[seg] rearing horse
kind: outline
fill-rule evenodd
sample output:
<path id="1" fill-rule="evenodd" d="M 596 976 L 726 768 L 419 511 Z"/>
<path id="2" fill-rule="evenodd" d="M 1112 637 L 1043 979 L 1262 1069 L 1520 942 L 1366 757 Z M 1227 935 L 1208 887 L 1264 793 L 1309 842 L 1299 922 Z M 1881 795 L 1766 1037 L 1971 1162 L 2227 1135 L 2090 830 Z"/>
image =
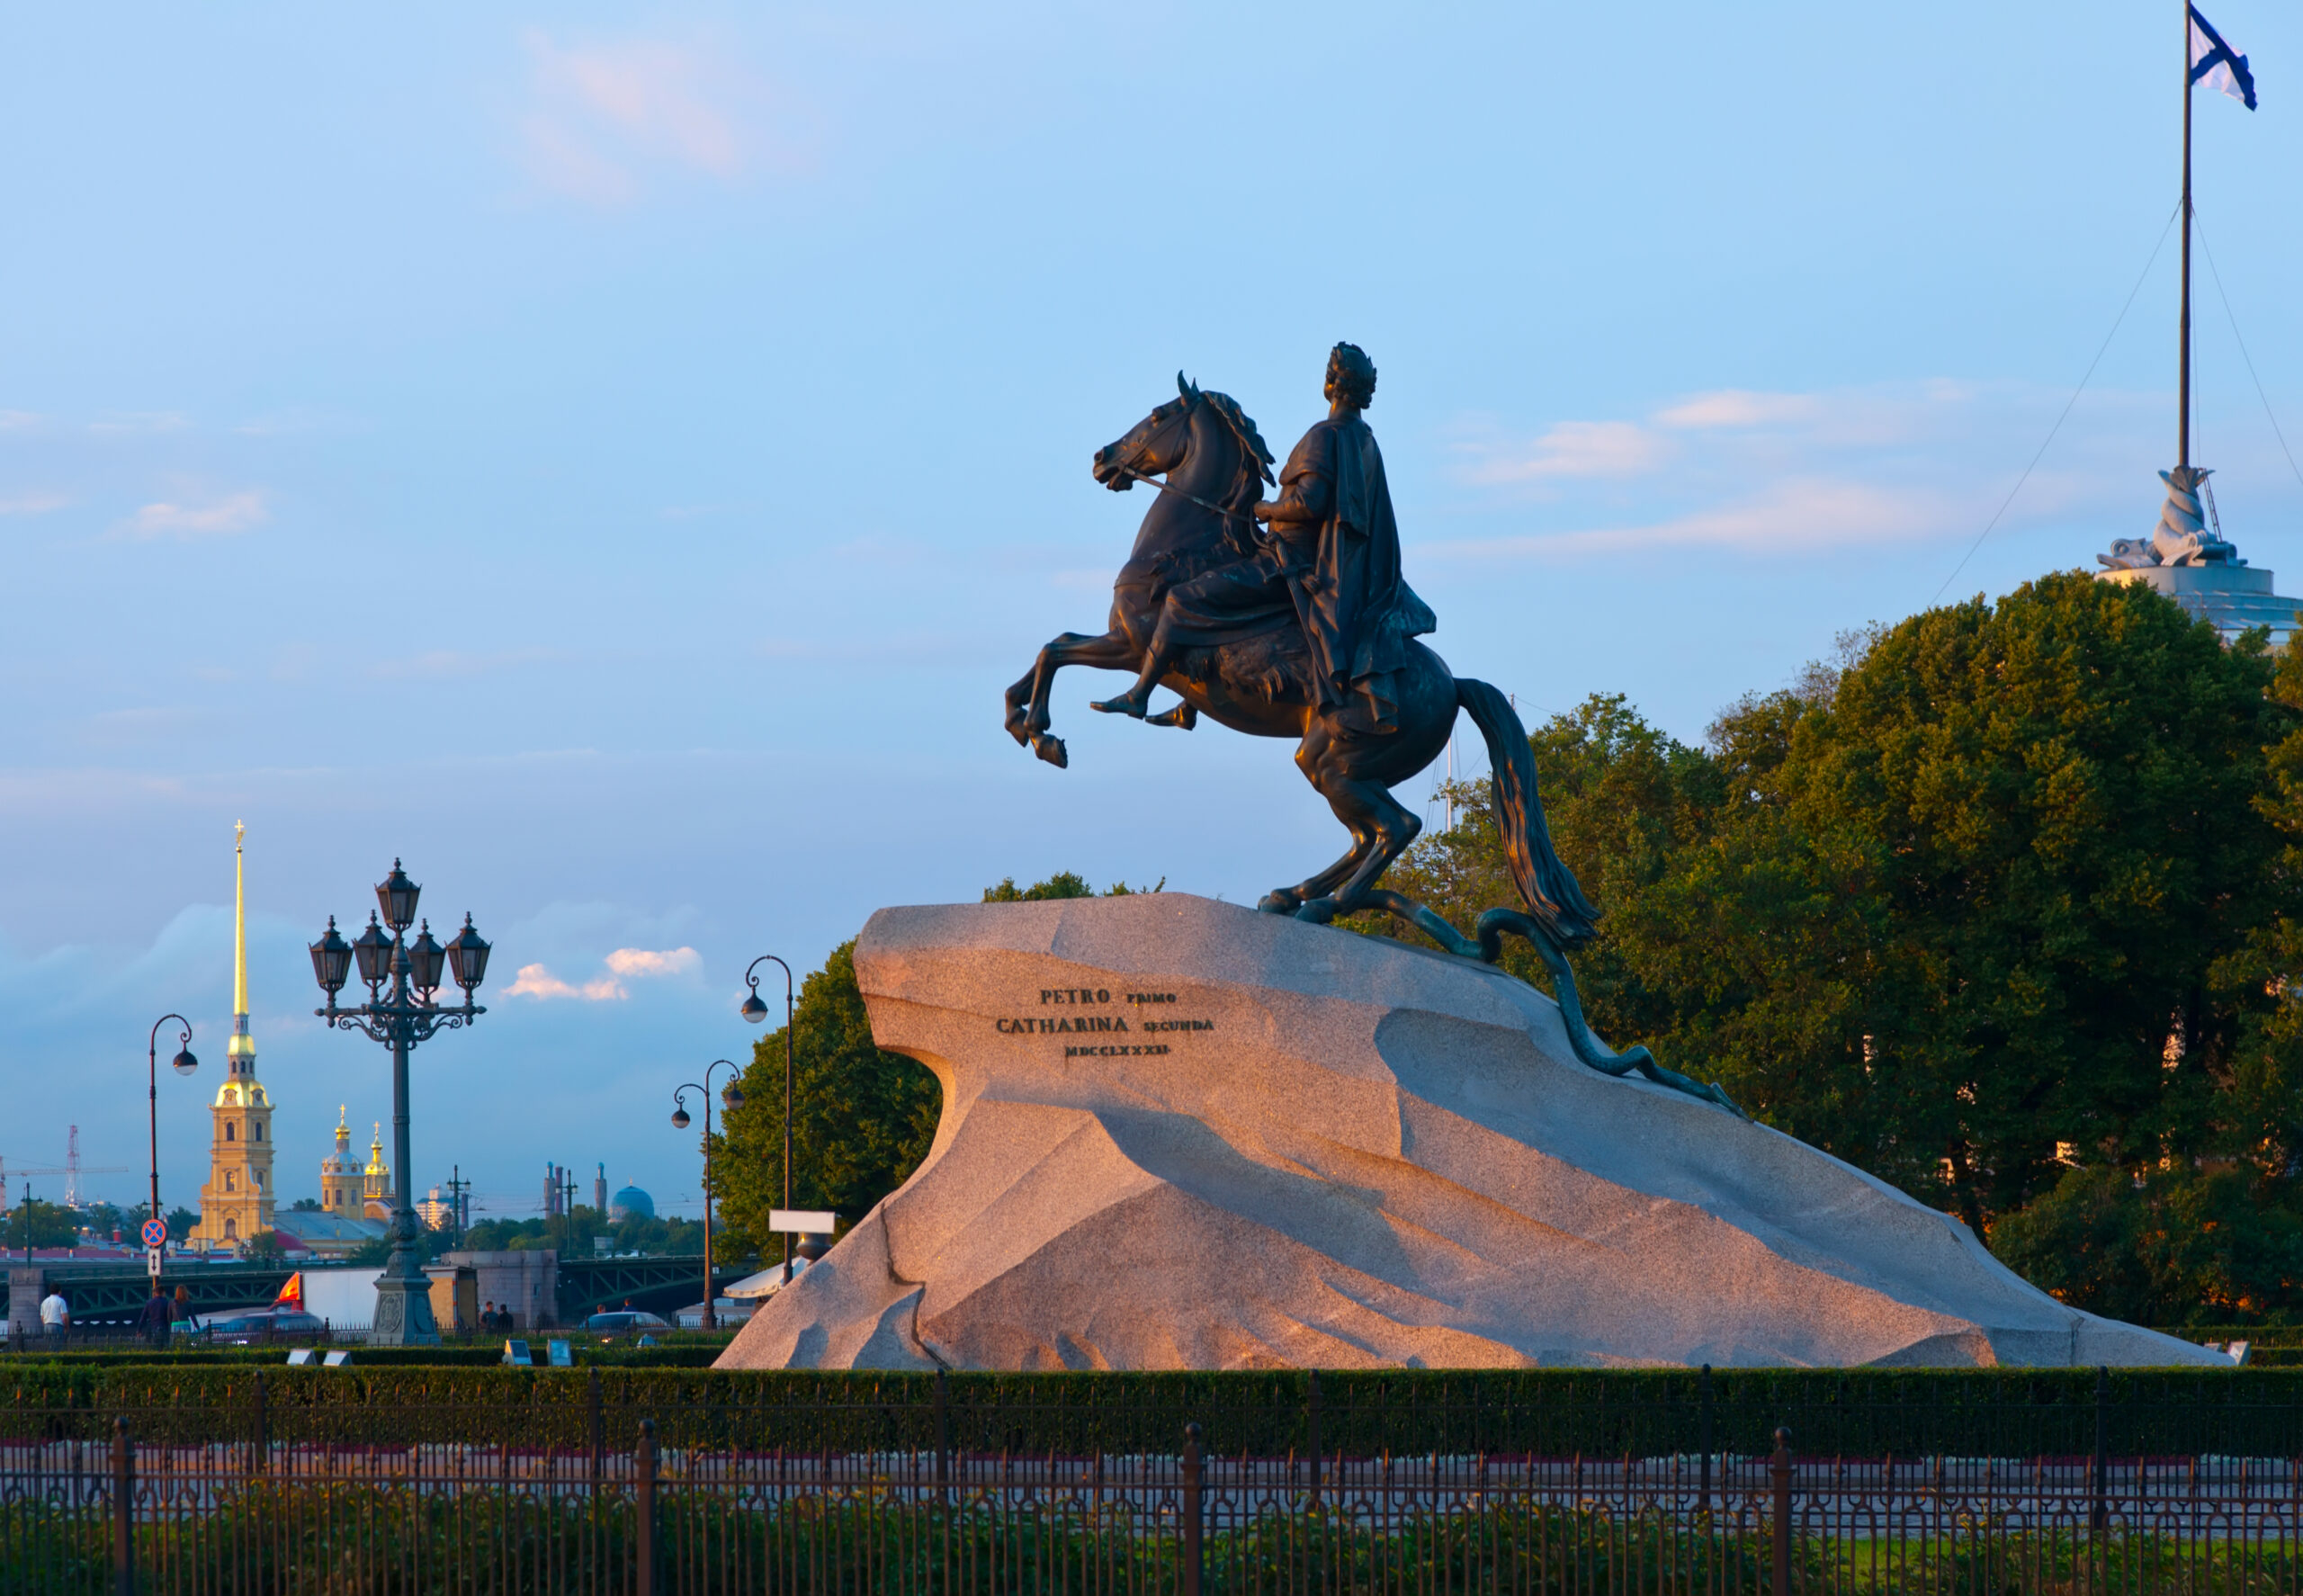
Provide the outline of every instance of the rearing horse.
<path id="1" fill-rule="evenodd" d="M 1409 665 L 1394 680 L 1395 731 L 1362 731 L 1319 704 L 1305 642 L 1291 613 L 1237 641 L 1186 649 L 1162 680 L 1182 701 L 1148 723 L 1191 730 L 1201 713 L 1248 735 L 1297 739 L 1295 763 L 1353 836 L 1348 853 L 1304 882 L 1268 892 L 1259 908 L 1318 923 L 1363 910 L 1381 910 L 1416 926 L 1453 954 L 1494 963 L 1506 931 L 1528 937 L 1550 969 L 1569 1039 L 1582 1063 L 1615 1076 L 1631 1071 L 1734 1109 L 1723 1092 L 1659 1067 L 1644 1045 L 1616 1054 L 1592 1036 L 1583 1021 L 1566 952 L 1596 934 L 1598 912 L 1551 845 L 1528 736 L 1508 698 L 1487 683 L 1458 677 L 1420 641 L 1407 643 Z M 1068 764 L 1063 741 L 1050 733 L 1049 694 L 1055 673 L 1069 664 L 1133 673 L 1141 668 L 1168 587 L 1250 554 L 1255 533 L 1250 508 L 1260 499 L 1273 458 L 1252 422 L 1229 396 L 1199 389 L 1178 375 L 1178 393 L 1094 456 L 1093 476 L 1112 491 L 1127 491 L 1141 479 L 1159 489 L 1116 580 L 1107 631 L 1098 636 L 1065 632 L 1045 645 L 1030 672 L 1006 691 L 1006 727 L 1017 740 L 1059 768 Z M 1419 834 L 1422 822 L 1388 790 L 1427 767 L 1446 746 L 1459 709 L 1469 712 L 1489 747 L 1495 813 L 1514 882 L 1527 907 L 1489 909 L 1469 938 L 1427 908 L 1376 883 Z"/>

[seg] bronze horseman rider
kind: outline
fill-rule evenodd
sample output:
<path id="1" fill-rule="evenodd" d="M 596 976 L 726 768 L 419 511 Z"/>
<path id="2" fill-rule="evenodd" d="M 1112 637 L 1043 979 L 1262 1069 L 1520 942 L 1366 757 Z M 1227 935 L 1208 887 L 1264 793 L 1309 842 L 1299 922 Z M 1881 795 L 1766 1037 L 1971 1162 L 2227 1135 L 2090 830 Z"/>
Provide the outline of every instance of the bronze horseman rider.
<path id="1" fill-rule="evenodd" d="M 1307 431 L 1286 462 L 1277 498 L 1254 505 L 1253 515 L 1269 525 L 1250 558 L 1216 567 L 1168 590 L 1138 680 L 1128 691 L 1093 708 L 1143 718 L 1152 692 L 1185 648 L 1230 643 L 1295 619 L 1305 640 L 1320 706 L 1375 732 L 1393 731 L 1395 702 L 1389 679 L 1406 664 L 1407 640 L 1435 630 L 1436 619 L 1402 578 L 1398 535 L 1379 449 L 1361 414 L 1373 399 L 1376 369 L 1358 347 L 1341 342 L 1331 351 L 1324 387 L 1331 415 Z"/>
<path id="2" fill-rule="evenodd" d="M 1347 853 L 1304 880 L 1265 893 L 1259 909 L 1316 924 L 1373 911 L 1411 926 L 1450 955 L 1496 964 L 1507 936 L 1525 937 L 1547 969 L 1570 1048 L 1582 1063 L 1613 1077 L 1629 1073 L 1739 1112 L 1720 1089 L 1661 1067 L 1645 1047 L 1609 1050 L 1583 1021 L 1568 954 L 1598 935 L 1600 913 L 1553 844 L 1542 803 L 1531 741 L 1509 695 L 1485 681 L 1458 677 L 1420 640 L 1437 623 L 1402 578 L 1400 545 L 1381 454 L 1361 415 L 1375 393 L 1376 371 L 1359 348 L 1339 343 L 1327 363 L 1328 417 L 1309 429 L 1286 462 L 1276 500 L 1261 502 L 1272 454 L 1236 400 L 1178 377 L 1177 393 L 1094 455 L 1093 480 L 1114 491 L 1143 480 L 1160 488 L 1114 585 L 1110 620 L 1101 635 L 1065 632 L 1042 647 L 1030 670 L 1005 690 L 1005 730 L 1055 768 L 1068 765 L 1063 741 L 1053 734 L 1049 697 L 1058 671 L 1072 667 L 1139 673 L 1129 691 L 1095 707 L 1186 729 L 1204 716 L 1251 737 L 1295 740 L 1295 764 L 1352 836 Z M 1495 829 L 1519 902 L 1480 912 L 1473 936 L 1380 880 L 1420 833 L 1420 820 L 1390 790 L 1425 770 L 1447 745 L 1460 713 L 1471 717 L 1487 748 Z M 1181 702 L 1156 717 L 1145 713 L 1156 685 L 1171 686 Z"/>

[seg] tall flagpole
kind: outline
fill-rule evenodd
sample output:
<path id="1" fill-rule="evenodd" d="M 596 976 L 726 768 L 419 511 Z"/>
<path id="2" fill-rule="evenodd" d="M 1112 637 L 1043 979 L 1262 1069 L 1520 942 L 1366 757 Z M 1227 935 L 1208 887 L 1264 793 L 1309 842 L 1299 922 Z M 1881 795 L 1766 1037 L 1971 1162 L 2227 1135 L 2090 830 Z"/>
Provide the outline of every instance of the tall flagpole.
<path id="1" fill-rule="evenodd" d="M 2191 0 L 2183 0 L 2183 103 L 2181 277 L 2181 303 L 2179 325 L 2179 407 L 2178 469 L 2189 466 L 2191 390 L 2191 121 L 2192 94 Z"/>

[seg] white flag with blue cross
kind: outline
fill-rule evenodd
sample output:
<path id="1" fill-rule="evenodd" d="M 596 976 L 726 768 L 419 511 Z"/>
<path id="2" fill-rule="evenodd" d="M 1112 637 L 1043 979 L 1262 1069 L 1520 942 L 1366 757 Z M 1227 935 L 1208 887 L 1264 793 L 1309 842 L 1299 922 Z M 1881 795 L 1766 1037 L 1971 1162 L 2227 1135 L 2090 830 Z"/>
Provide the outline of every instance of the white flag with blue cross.
<path id="1" fill-rule="evenodd" d="M 2201 83 L 2243 103 L 2252 112 L 2257 105 L 2254 84 L 2246 57 L 2227 42 L 2194 5 L 2189 6 L 2191 81 Z"/>

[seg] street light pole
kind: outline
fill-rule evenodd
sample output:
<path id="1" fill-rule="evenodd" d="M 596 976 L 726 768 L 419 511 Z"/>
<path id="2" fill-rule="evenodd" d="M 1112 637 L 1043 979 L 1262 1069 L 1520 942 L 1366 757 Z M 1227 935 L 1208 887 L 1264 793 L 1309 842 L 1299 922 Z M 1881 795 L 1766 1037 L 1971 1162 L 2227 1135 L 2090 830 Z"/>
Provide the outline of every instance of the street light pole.
<path id="1" fill-rule="evenodd" d="M 741 1107 L 745 1099 L 735 1077 L 741 1069 L 731 1061 L 720 1059 L 706 1067 L 704 1083 L 685 1083 L 675 1089 L 676 1109 L 671 1120 L 676 1128 L 685 1129 L 692 1121 L 685 1107 L 684 1093 L 695 1089 L 702 1097 L 704 1114 L 704 1127 L 702 1144 L 704 1159 L 703 1214 L 703 1292 L 702 1326 L 706 1331 L 716 1328 L 712 1251 L 712 1200 L 713 1195 L 710 1077 L 714 1069 L 726 1066 L 732 1074 L 721 1091 L 723 1103 L 730 1111 Z"/>
<path id="2" fill-rule="evenodd" d="M 464 928 L 444 947 L 429 934 L 427 920 L 413 944 L 404 935 L 416 919 L 420 888 L 408 877 L 397 858 L 391 874 L 376 889 L 381 916 L 392 933 L 387 937 L 376 914 L 360 938 L 347 944 L 330 918 L 327 933 L 309 948 L 317 980 L 327 996 L 327 1008 L 315 1011 L 330 1027 L 359 1032 L 390 1049 L 392 1056 L 396 1170 L 390 1260 L 378 1279 L 372 1345 L 438 1345 L 440 1340 L 422 1264 L 418 1222 L 412 1201 L 408 1062 L 411 1048 L 443 1031 L 465 1027 L 486 1010 L 470 1000 L 484 974 L 490 946 L 478 936 L 468 913 Z M 354 1008 L 339 1009 L 336 1002 L 355 955 L 370 1000 Z M 435 1001 L 445 965 L 464 994 L 462 1007 L 444 1009 Z"/>
<path id="3" fill-rule="evenodd" d="M 786 1059 L 783 1122 L 783 1206 L 788 1212 L 793 1206 L 793 1030 L 794 1005 L 793 974 L 789 964 L 773 954 L 761 955 L 748 967 L 745 978 L 751 992 L 739 1009 L 748 1023 L 761 1024 L 768 1015 L 767 1006 L 758 998 L 756 972 L 758 963 L 773 961 L 785 973 L 787 988 Z M 788 1286 L 793 1277 L 793 1238 L 788 1231 L 784 1235 L 784 1254 L 781 1284 Z"/>
<path id="4" fill-rule="evenodd" d="M 171 1063 L 178 1074 L 189 1077 L 197 1069 L 197 1061 L 188 1049 L 193 1035 L 188 1020 L 172 1011 L 155 1022 L 148 1039 L 148 1061 L 151 1168 L 148 1219 L 164 1219 L 161 1214 L 157 1163 L 157 1034 L 161 1026 L 174 1019 L 182 1027 L 180 1050 Z M 156 1262 L 150 1270 L 157 1292 L 160 1269 Z M 148 1257 L 158 1250 L 148 1249 Z"/>

